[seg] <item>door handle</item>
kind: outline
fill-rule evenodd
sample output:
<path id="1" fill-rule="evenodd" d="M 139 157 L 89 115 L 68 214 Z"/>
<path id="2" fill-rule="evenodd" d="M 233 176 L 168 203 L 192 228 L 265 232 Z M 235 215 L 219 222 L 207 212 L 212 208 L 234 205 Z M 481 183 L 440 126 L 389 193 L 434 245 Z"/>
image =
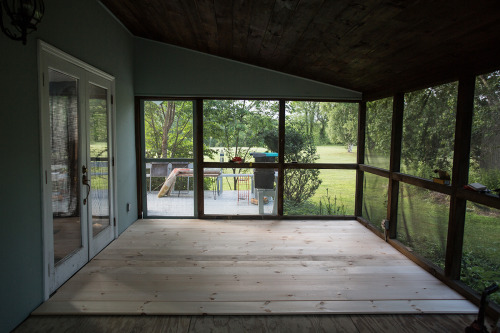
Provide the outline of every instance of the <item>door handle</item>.
<path id="1" fill-rule="evenodd" d="M 86 166 L 82 166 L 82 174 L 83 172 L 82 180 L 82 184 L 86 186 L 87 188 L 87 192 L 86 196 L 83 201 L 83 204 L 86 205 L 91 189 L 90 181 L 88 178 L 87 174 L 87 170 Z"/>

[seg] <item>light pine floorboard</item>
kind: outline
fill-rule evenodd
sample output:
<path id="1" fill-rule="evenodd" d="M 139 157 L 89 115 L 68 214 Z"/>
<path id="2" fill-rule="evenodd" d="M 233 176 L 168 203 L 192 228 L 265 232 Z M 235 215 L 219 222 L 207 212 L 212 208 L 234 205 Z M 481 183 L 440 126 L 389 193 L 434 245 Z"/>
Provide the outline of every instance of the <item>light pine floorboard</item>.
<path id="1" fill-rule="evenodd" d="M 194 220 L 141 220 L 135 223 L 64 285 L 46 302 L 34 311 L 35 315 L 211 315 L 249 315 L 272 314 L 288 315 L 345 314 L 476 314 L 478 308 L 419 267 L 356 221 L 316 221 Z M 190 318 L 190 329 L 196 331 L 196 321 L 210 320 L 203 317 Z M 309 320 L 322 317 L 303 317 Z M 223 317 L 214 317 L 214 323 Z M 184 317 L 171 317 L 178 321 Z M 273 322 L 268 318 L 266 326 Z M 161 323 L 166 319 L 158 316 Z"/>

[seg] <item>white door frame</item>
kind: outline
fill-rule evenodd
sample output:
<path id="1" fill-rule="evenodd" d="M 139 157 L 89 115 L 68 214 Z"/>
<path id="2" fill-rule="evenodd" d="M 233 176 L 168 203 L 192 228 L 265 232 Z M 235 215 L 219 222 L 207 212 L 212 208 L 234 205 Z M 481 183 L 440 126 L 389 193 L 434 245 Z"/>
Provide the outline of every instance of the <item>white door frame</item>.
<path id="1" fill-rule="evenodd" d="M 116 129 L 115 117 L 116 113 L 113 101 L 115 86 L 115 78 L 40 40 L 38 44 L 39 92 L 41 144 L 41 173 L 43 236 L 44 299 L 47 300 L 52 293 L 111 241 L 116 238 L 118 233 L 116 208 L 116 172 L 114 164 L 116 151 Z M 87 128 L 88 118 L 88 87 L 89 83 L 105 86 L 108 90 L 109 122 L 109 153 L 110 158 L 109 173 L 111 190 L 110 207 L 110 228 L 105 232 L 99 234 L 96 238 L 92 240 L 92 220 L 87 215 L 88 205 L 81 209 L 82 248 L 74 253 L 70 258 L 62 260 L 55 268 L 54 263 L 53 222 L 51 192 L 52 187 L 50 166 L 51 162 L 50 139 L 50 125 L 48 117 L 49 107 L 48 97 L 49 93 L 47 81 L 49 67 L 79 79 L 78 89 L 80 120 L 79 128 L 82 133 L 80 146 L 82 150 L 88 150 Z M 87 161 L 79 161 L 79 171 L 84 163 L 88 163 L 90 158 L 85 157 Z M 81 191 L 86 192 L 85 186 L 81 186 Z M 88 156 L 87 151 L 82 156 Z"/>

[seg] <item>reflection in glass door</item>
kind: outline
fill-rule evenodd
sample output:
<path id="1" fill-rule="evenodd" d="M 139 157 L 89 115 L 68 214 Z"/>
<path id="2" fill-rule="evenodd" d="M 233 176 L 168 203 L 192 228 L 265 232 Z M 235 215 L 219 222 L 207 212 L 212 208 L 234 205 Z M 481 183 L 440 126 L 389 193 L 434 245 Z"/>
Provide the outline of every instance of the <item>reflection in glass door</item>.
<path id="1" fill-rule="evenodd" d="M 93 84 L 89 84 L 89 117 L 90 165 L 91 189 L 90 195 L 91 201 L 92 235 L 94 237 L 105 229 L 110 226 L 110 181 L 109 177 L 110 173 L 109 156 L 108 123 L 108 109 L 107 98 L 108 94 L 107 89 L 97 86 Z"/>
<path id="2" fill-rule="evenodd" d="M 106 245 L 114 239 L 113 215 L 112 204 L 113 200 L 112 153 L 111 139 L 110 135 L 111 113 L 111 81 L 97 76 L 93 74 L 88 74 L 87 99 L 87 143 L 86 148 L 89 159 L 87 162 L 89 166 L 90 191 L 88 208 L 89 222 L 89 254 L 91 258 L 101 251 Z"/>
<path id="3" fill-rule="evenodd" d="M 82 248 L 81 201 L 79 162 L 79 134 L 78 79 L 51 69 L 49 69 L 49 97 L 50 129 L 51 167 L 52 195 L 53 237 L 54 249 L 53 253 L 55 266 L 76 251 Z"/>

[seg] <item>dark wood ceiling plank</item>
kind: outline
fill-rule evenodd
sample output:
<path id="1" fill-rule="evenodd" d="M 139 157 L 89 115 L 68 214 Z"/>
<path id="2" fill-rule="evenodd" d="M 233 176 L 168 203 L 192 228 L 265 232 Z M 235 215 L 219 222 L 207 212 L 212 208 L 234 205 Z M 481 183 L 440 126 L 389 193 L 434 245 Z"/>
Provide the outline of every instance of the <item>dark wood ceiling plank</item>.
<path id="1" fill-rule="evenodd" d="M 286 63 L 281 66 L 282 70 L 288 73 L 301 76 L 301 72 L 306 70 L 304 67 L 306 66 L 310 78 L 320 72 L 318 68 L 323 66 L 320 59 L 324 59 L 326 54 L 332 53 L 327 47 L 324 42 L 323 35 L 327 32 L 331 25 L 332 20 L 339 17 L 340 13 L 342 13 L 349 4 L 349 1 L 325 1 L 318 12 L 313 22 L 309 24 L 303 35 L 302 41 L 296 44 Z M 335 64 L 335 57 L 330 57 L 330 64 Z"/>
<path id="2" fill-rule="evenodd" d="M 270 19 L 272 14 L 272 10 L 274 6 L 275 0 L 263 0 L 258 2 L 258 6 L 254 5 L 251 16 L 251 23 L 249 27 L 248 34 L 246 51 L 247 57 L 247 62 L 254 64 L 257 64 L 259 59 L 258 57 L 261 45 Z"/>
<path id="3" fill-rule="evenodd" d="M 223 57 L 232 58 L 233 32 L 233 16 L 232 1 L 220 0 L 214 0 L 214 4 L 217 27 L 218 42 L 219 48 L 219 55 Z"/>
<path id="4" fill-rule="evenodd" d="M 247 55 L 247 45 L 249 33 L 252 17 L 252 12 L 258 12 L 258 1 L 238 0 L 234 0 L 233 3 L 233 42 L 233 49 L 232 51 L 234 60 L 242 61 L 246 61 Z"/>
<path id="5" fill-rule="evenodd" d="M 298 0 L 276 0 L 274 5 L 273 10 L 264 35 L 259 51 L 259 59 L 261 64 L 266 64 L 273 56 L 277 46 L 281 39 L 286 26 L 293 16 L 297 8 Z M 309 14 L 305 13 L 303 14 L 306 16 Z"/>
<path id="6" fill-rule="evenodd" d="M 213 0 L 195 0 L 197 14 L 200 21 L 200 25 L 199 26 L 202 31 L 197 35 L 200 37 L 205 39 L 204 41 L 207 47 L 208 53 L 215 55 L 219 55 L 219 46 L 217 28 L 217 20 L 216 20 L 214 4 Z"/>
<path id="7" fill-rule="evenodd" d="M 143 24 L 144 18 L 144 14 L 147 9 L 142 5 L 138 11 L 137 3 L 130 1 L 117 2 L 112 0 L 102 0 L 102 2 L 116 17 L 119 20 L 124 24 L 131 33 L 137 36 L 143 37 L 147 38 L 148 25 Z"/>
<path id="8" fill-rule="evenodd" d="M 174 44 L 196 50 L 198 49 L 196 35 L 194 26 L 190 25 L 189 19 L 185 19 L 187 17 L 182 4 L 182 0 L 171 0 L 167 1 L 157 0 L 149 0 L 152 2 L 156 3 L 159 9 L 157 16 L 158 17 L 157 21 L 159 25 L 163 23 L 162 28 L 159 32 L 167 36 L 172 32 L 176 34 L 179 41 Z"/>
<path id="9" fill-rule="evenodd" d="M 206 27 L 204 26 L 199 14 L 201 13 L 198 10 L 196 0 L 182 0 L 178 3 L 182 10 L 186 22 L 189 26 L 195 39 L 194 43 L 195 47 L 194 49 L 198 51 L 206 53 L 209 52 L 208 40 L 209 40 L 205 34 Z"/>
<path id="10" fill-rule="evenodd" d="M 274 68 L 281 70 L 294 53 L 297 44 L 302 43 L 304 34 L 317 15 L 325 0 L 310 0 L 308 1 L 299 1 L 299 2 L 289 22 L 284 26 L 282 35 L 272 55 L 265 59 L 266 63 Z"/>

